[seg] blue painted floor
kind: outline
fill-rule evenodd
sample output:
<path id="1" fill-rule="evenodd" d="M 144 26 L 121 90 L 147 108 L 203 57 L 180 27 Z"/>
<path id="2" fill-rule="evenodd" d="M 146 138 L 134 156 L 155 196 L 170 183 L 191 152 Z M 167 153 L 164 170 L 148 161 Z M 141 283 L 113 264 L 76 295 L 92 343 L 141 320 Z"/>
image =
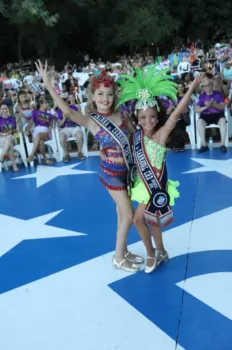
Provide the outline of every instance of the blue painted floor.
<path id="1" fill-rule="evenodd" d="M 175 221 L 164 231 L 164 242 L 171 259 L 151 275 L 145 275 L 143 271 L 132 275 L 111 267 L 111 260 L 115 245 L 116 218 L 115 205 L 100 182 L 98 174 L 99 157 L 90 157 L 83 163 L 74 158 L 70 164 L 59 163 L 51 166 L 39 165 L 33 168 L 21 168 L 17 175 L 10 170 L 0 172 L 0 350 L 114 350 L 170 350 L 179 349 L 196 350 L 232 350 L 232 344 L 232 237 L 231 233 L 232 215 L 232 148 L 225 154 L 221 154 L 218 148 L 205 154 L 189 151 L 180 154 L 168 153 L 167 159 L 169 178 L 180 181 L 181 196 L 174 207 Z M 131 228 L 128 241 L 132 251 L 145 256 L 144 248 L 134 227 Z"/>

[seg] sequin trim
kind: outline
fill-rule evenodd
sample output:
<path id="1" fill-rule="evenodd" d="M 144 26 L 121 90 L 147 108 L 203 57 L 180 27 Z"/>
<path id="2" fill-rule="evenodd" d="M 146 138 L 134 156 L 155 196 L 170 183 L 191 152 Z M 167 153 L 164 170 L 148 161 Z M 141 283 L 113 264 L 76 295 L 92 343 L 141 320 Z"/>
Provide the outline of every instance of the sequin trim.
<path id="1" fill-rule="evenodd" d="M 106 163 L 113 165 L 120 166 L 125 166 L 125 162 L 115 162 L 108 159 L 106 159 L 105 162 Z"/>
<path id="2" fill-rule="evenodd" d="M 106 174 L 114 176 L 123 176 L 127 174 L 127 170 L 125 171 L 113 171 L 106 168 L 101 164 L 100 165 L 100 166 Z"/>
<path id="3" fill-rule="evenodd" d="M 149 159 L 153 167 L 154 167 L 159 170 L 162 168 L 162 165 L 165 158 L 166 152 L 166 148 L 156 143 L 152 140 L 145 136 L 144 139 L 144 143 L 146 152 Z"/>
<path id="4" fill-rule="evenodd" d="M 112 152 L 106 151 L 106 155 L 107 157 L 118 158 L 123 158 L 123 156 L 122 152 Z"/>
<path id="5" fill-rule="evenodd" d="M 104 182 L 102 178 L 100 176 L 100 180 L 103 185 L 108 189 L 116 191 L 127 190 L 127 187 L 126 186 L 114 187 L 116 186 L 111 186 Z"/>
<path id="6" fill-rule="evenodd" d="M 120 151 L 121 150 L 119 145 L 117 143 L 107 131 L 101 127 L 100 129 L 95 136 L 95 139 L 100 143 L 101 147 L 102 150 L 107 149 L 114 149 L 118 151 Z M 128 135 L 128 130 L 127 132 L 125 121 L 122 121 L 121 125 L 118 127 L 125 133 L 123 134 Z"/>

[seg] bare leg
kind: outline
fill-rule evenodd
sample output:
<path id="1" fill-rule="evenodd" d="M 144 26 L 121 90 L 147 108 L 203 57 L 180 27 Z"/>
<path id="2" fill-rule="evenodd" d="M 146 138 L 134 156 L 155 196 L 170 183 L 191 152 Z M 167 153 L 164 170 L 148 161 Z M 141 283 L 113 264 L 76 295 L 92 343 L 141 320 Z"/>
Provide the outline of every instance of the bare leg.
<path id="1" fill-rule="evenodd" d="M 15 141 L 14 142 L 14 137 L 12 135 L 8 135 L 5 137 L 5 141 L 3 145 L 2 152 L 0 156 L 0 161 L 3 162 L 4 158 L 4 157 L 7 153 L 11 146 L 12 145 L 13 145 Z"/>
<path id="2" fill-rule="evenodd" d="M 116 250 L 115 254 L 115 258 L 118 260 L 122 260 L 124 257 L 126 253 L 125 246 L 126 246 L 126 242 L 129 230 L 132 224 L 133 217 L 133 213 L 131 201 L 129 200 L 128 195 L 126 191 L 115 191 L 109 190 L 109 192 L 111 196 L 115 202 L 117 206 L 117 210 L 119 214 L 120 219 L 118 219 L 118 223 L 119 225 L 117 233 Z"/>
<path id="3" fill-rule="evenodd" d="M 16 162 L 14 158 L 14 149 L 13 147 L 15 143 L 15 139 L 14 139 L 13 135 L 7 135 L 4 143 L 2 152 L 0 156 L 0 161 L 2 162 L 4 159 L 4 157 L 7 152 L 9 153 L 9 157 L 12 163 L 13 170 L 16 172 L 19 171 L 18 166 L 17 168 Z"/>
<path id="4" fill-rule="evenodd" d="M 227 129 L 226 119 L 224 118 L 220 118 L 219 123 L 218 121 L 218 125 L 220 129 L 221 140 L 221 144 L 222 146 L 225 145 L 225 141 L 226 137 Z"/>
<path id="5" fill-rule="evenodd" d="M 39 147 L 40 143 L 41 140 L 46 141 L 50 138 L 49 137 L 48 133 L 38 133 L 35 138 L 33 142 L 33 148 L 31 153 L 28 159 L 29 161 L 33 160 L 34 157 Z"/>
<path id="6" fill-rule="evenodd" d="M 120 212 L 118 206 L 116 206 L 117 220 L 117 229 L 118 229 L 121 223 L 121 217 Z"/>
<path id="7" fill-rule="evenodd" d="M 122 219 L 120 212 L 118 208 L 118 206 L 116 206 L 117 218 L 117 229 L 119 229 L 120 225 L 121 225 Z M 124 250 L 127 255 L 128 253 L 127 258 L 128 259 L 134 259 L 135 257 L 135 255 L 130 252 L 129 254 L 128 252 L 127 243 L 127 239 L 125 242 L 125 245 Z M 132 209 L 132 210 L 134 214 L 133 206 Z"/>
<path id="8" fill-rule="evenodd" d="M 119 213 L 118 221 L 118 225 L 115 254 L 113 260 L 113 265 L 121 268 L 129 272 L 134 272 L 139 271 L 139 267 L 132 260 L 133 257 L 143 260 L 141 257 L 135 256 L 132 253 L 128 260 L 128 258 L 124 259 L 127 252 L 127 238 L 129 230 L 132 224 L 133 216 L 133 210 L 131 202 L 129 198 L 126 190 L 122 191 L 116 191 L 108 190 L 111 196 L 115 202 L 117 207 L 117 213 Z M 142 262 L 137 262 L 140 263 Z"/>
<path id="9" fill-rule="evenodd" d="M 78 130 L 76 134 L 76 138 L 78 151 L 78 157 L 79 159 L 83 159 L 83 160 L 87 158 L 83 155 L 82 150 L 84 139 L 83 133 L 82 130 Z"/>
<path id="10" fill-rule="evenodd" d="M 147 252 L 147 256 L 152 257 L 156 256 L 155 255 L 154 248 L 152 244 L 151 236 L 150 231 L 148 227 L 145 223 L 144 215 L 144 211 L 146 207 L 146 204 L 139 204 L 136 210 L 133 221 L 140 236 L 145 246 Z M 151 267 L 154 263 L 153 259 L 148 259 L 147 262 L 147 267 Z"/>
<path id="11" fill-rule="evenodd" d="M 59 137 L 60 143 L 63 149 L 64 153 L 64 157 L 69 154 L 68 150 L 68 146 L 67 137 L 65 133 L 60 132 L 59 135 Z"/>
<path id="12" fill-rule="evenodd" d="M 40 140 L 39 146 L 39 150 L 42 155 L 45 160 L 46 158 L 45 148 L 44 141 L 43 140 Z"/>
<path id="13" fill-rule="evenodd" d="M 76 133 L 75 138 L 76 136 L 77 147 L 78 153 L 82 153 L 83 139 L 83 134 L 82 130 L 78 130 Z"/>
<path id="14" fill-rule="evenodd" d="M 19 170 L 16 164 L 16 162 L 14 156 L 14 152 L 13 143 L 11 143 L 9 149 L 9 157 L 12 163 L 12 165 L 14 172 L 18 172 Z"/>
<path id="15" fill-rule="evenodd" d="M 205 129 L 206 125 L 207 125 L 205 121 L 201 119 L 199 119 L 197 123 L 198 132 L 200 136 L 201 141 L 201 145 L 203 146 L 207 146 L 205 136 Z"/>
<path id="16" fill-rule="evenodd" d="M 156 246 L 156 248 L 160 251 L 162 255 L 165 255 L 166 251 L 165 251 L 162 238 L 162 234 L 161 227 L 152 226 L 151 229 L 152 235 L 154 239 Z"/>

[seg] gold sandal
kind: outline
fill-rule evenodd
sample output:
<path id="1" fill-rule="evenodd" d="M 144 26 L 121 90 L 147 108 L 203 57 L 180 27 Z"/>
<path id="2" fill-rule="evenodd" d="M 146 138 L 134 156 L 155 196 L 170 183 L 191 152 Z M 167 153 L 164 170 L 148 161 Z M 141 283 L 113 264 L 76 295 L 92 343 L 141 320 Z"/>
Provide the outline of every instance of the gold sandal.
<path id="1" fill-rule="evenodd" d="M 30 163 L 30 162 L 34 161 L 34 156 L 30 156 L 26 158 L 26 162 Z"/>
<path id="2" fill-rule="evenodd" d="M 50 165 L 48 164 L 52 164 L 55 162 L 47 158 L 44 159 L 45 164 Z"/>
<path id="3" fill-rule="evenodd" d="M 14 172 L 19 172 L 19 167 L 18 169 L 17 165 L 13 165 L 12 167 Z"/>

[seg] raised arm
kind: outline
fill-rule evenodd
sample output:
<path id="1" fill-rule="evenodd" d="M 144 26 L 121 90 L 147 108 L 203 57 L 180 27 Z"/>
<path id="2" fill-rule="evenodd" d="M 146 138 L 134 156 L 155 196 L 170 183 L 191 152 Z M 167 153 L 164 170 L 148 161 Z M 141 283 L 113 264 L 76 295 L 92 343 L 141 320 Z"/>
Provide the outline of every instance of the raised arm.
<path id="1" fill-rule="evenodd" d="M 200 83 L 203 77 L 203 74 L 200 74 L 193 82 L 187 92 L 182 99 L 175 109 L 171 114 L 164 126 L 159 130 L 159 132 L 161 136 L 164 141 L 165 142 L 171 132 L 174 128 L 178 120 L 181 113 L 183 113 L 186 107 L 191 99 L 191 96 L 196 88 Z"/>
<path id="2" fill-rule="evenodd" d="M 36 67 L 42 78 L 45 86 L 49 92 L 54 101 L 62 111 L 64 115 L 65 116 L 66 116 L 73 121 L 73 122 L 83 126 L 89 129 L 92 131 L 91 122 L 90 124 L 91 120 L 89 117 L 82 114 L 69 108 L 69 107 L 55 91 L 52 86 L 51 83 L 47 70 L 47 60 L 44 67 L 40 60 L 37 62 L 35 62 Z"/>

